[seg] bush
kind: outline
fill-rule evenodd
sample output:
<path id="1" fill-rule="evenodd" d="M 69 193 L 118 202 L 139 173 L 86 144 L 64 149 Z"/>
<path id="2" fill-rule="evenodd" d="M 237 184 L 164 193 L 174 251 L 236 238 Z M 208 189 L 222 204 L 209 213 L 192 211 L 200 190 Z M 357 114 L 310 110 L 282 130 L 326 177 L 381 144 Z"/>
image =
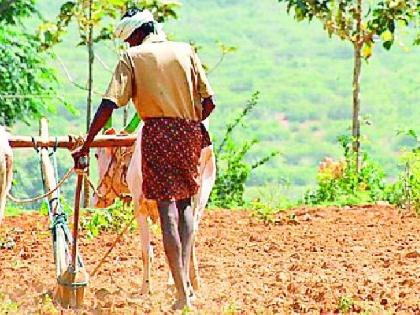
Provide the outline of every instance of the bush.
<path id="1" fill-rule="evenodd" d="M 379 200 L 383 198 L 385 185 L 384 184 L 385 175 L 383 171 L 379 165 L 370 159 L 367 153 L 363 154 L 360 171 L 356 173 L 355 160 L 351 150 L 351 137 L 347 136 L 342 136 L 338 139 L 344 151 L 344 155 L 341 160 L 335 161 L 330 158 L 326 158 L 320 165 L 319 171 L 317 176 L 318 186 L 315 190 L 308 191 L 304 197 L 304 204 L 316 204 L 331 203 L 343 205 L 350 204 L 366 203 Z"/>
<path id="2" fill-rule="evenodd" d="M 253 108 L 257 105 L 259 92 L 255 92 L 243 110 L 238 117 L 228 124 L 225 134 L 220 144 L 214 143 L 217 166 L 217 176 L 215 184 L 210 197 L 210 204 L 215 207 L 222 207 L 227 208 L 242 207 L 244 204 L 244 196 L 245 184 L 253 170 L 263 165 L 276 156 L 279 152 L 273 152 L 252 164 L 244 160 L 247 154 L 257 142 L 256 140 L 247 141 L 239 145 L 232 140 L 232 133 L 238 126 L 243 124 L 243 121 Z"/>
<path id="3" fill-rule="evenodd" d="M 403 133 L 410 136 L 414 139 L 415 146 L 411 150 L 405 149 L 401 157 L 401 163 L 404 167 L 404 171 L 400 175 L 397 181 L 386 188 L 385 195 L 387 201 L 400 207 L 407 208 L 414 208 L 420 214 L 420 140 L 414 130 L 409 130 Z"/>
<path id="4" fill-rule="evenodd" d="M 117 232 L 121 231 L 124 227 L 132 221 L 133 217 L 131 206 L 127 208 L 121 200 L 117 199 L 113 205 L 107 208 L 103 209 L 86 209 L 88 215 L 83 217 L 81 221 L 81 228 L 87 232 L 87 238 L 92 239 L 99 235 L 100 232 L 104 231 Z M 135 220 L 132 223 L 131 229 L 135 228 Z"/>

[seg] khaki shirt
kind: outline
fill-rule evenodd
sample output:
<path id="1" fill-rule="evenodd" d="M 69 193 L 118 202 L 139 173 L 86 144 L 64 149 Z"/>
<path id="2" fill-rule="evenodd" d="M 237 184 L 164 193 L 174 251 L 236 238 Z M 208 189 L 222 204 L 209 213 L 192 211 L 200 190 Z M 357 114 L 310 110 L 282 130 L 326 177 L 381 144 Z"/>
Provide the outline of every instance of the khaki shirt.
<path id="1" fill-rule="evenodd" d="M 194 50 L 189 44 L 169 41 L 156 35 L 149 35 L 141 45 L 129 48 L 122 56 L 116 68 L 106 93 L 103 97 L 116 103 L 119 107 L 124 106 L 132 99 L 136 109 L 142 119 L 161 117 L 182 118 L 201 122 L 202 112 L 201 100 L 214 94 L 206 77 L 205 72 L 199 59 Z"/>

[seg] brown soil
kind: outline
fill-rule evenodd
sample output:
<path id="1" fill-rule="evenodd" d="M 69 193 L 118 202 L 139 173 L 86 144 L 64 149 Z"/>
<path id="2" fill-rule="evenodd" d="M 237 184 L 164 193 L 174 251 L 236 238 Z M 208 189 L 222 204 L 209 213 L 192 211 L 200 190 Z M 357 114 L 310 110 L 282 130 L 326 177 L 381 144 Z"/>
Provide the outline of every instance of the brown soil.
<path id="1" fill-rule="evenodd" d="M 410 215 L 402 218 L 397 209 L 376 206 L 341 209 L 335 208 L 295 209 L 296 221 L 289 220 L 285 214 L 274 223 L 267 225 L 258 221 L 245 211 L 207 211 L 197 237 L 200 272 L 202 279 L 202 286 L 194 307 L 197 313 L 318 313 L 338 312 L 340 298 L 350 298 L 354 303 L 353 312 L 370 311 L 374 314 L 393 313 L 410 314 L 420 314 L 420 218 Z M 0 243 L 12 239 L 16 244 L 10 249 L 0 249 L 0 311 L 22 314 L 42 313 L 47 314 L 57 312 L 50 298 L 56 284 L 50 236 L 46 217 L 31 214 L 23 216 L 7 218 L 0 228 Z M 86 297 L 86 314 L 121 314 L 169 312 L 172 301 L 166 287 L 167 269 L 159 235 L 155 237 L 155 257 L 152 274 L 153 295 L 145 297 L 137 296 L 141 280 L 141 252 L 138 234 L 128 236 L 116 247 L 98 275 L 91 279 Z M 116 234 L 103 234 L 93 241 L 82 240 L 81 249 L 88 271 L 92 271 L 95 265 L 114 239 Z"/>

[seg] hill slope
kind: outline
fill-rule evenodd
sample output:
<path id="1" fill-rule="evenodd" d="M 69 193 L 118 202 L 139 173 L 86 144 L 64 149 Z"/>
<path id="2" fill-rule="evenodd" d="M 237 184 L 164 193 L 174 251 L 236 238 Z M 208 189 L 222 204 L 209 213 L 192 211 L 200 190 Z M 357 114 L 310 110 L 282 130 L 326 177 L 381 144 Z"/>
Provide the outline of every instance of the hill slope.
<path id="1" fill-rule="evenodd" d="M 325 156 L 337 156 L 340 152 L 335 137 L 346 132 L 351 120 L 352 49 L 348 44 L 329 38 L 318 23 L 296 23 L 276 0 L 204 0 L 200 1 L 184 0 L 179 20 L 168 23 L 166 30 L 178 40 L 195 42 L 201 47 L 200 54 L 204 62 L 211 67 L 217 62 L 220 55 L 217 46 L 217 41 L 238 47 L 238 51 L 226 57 L 221 66 L 211 73 L 210 79 L 217 94 L 218 111 L 212 120 L 212 131 L 216 137 L 220 136 L 227 121 L 239 111 L 253 91 L 260 90 L 261 96 L 258 108 L 249 116 L 247 127 L 236 134 L 238 141 L 257 137 L 261 142 L 249 157 L 254 160 L 258 155 L 280 149 L 283 155 L 257 171 L 249 182 L 250 186 L 260 186 L 270 182 L 279 183 L 282 178 L 288 178 L 294 186 L 304 187 L 314 181 L 318 162 Z M 362 85 L 362 114 L 370 116 L 373 126 L 363 128 L 362 133 L 368 135 L 370 142 L 365 147 L 385 168 L 389 175 L 396 174 L 396 152 L 410 141 L 395 136 L 395 129 L 402 127 L 417 127 L 420 119 L 420 75 L 419 49 L 410 48 L 403 49 L 397 45 L 390 53 L 377 49 L 373 58 L 368 64 L 363 64 Z M 62 79 L 62 94 L 80 109 L 81 117 L 75 117 L 63 112 L 52 122 L 53 134 L 81 133 L 84 128 L 85 93 L 70 85 L 59 64 L 55 63 Z M 74 31 L 56 50 L 76 81 L 85 82 L 87 72 L 85 48 L 75 47 L 77 39 Z M 111 74 L 97 61 L 95 67 L 95 89 L 101 92 L 105 89 Z M 110 50 L 111 44 L 96 47 L 96 54 L 112 69 L 118 57 Z M 40 0 L 38 4 L 46 16 L 53 17 L 62 1 L 51 2 Z M 35 132 L 36 124 L 31 128 L 16 126 L 15 132 L 24 133 Z M 100 100 L 100 95 L 95 95 L 96 105 Z M 405 38 L 405 43 L 410 43 L 409 38 Z"/>

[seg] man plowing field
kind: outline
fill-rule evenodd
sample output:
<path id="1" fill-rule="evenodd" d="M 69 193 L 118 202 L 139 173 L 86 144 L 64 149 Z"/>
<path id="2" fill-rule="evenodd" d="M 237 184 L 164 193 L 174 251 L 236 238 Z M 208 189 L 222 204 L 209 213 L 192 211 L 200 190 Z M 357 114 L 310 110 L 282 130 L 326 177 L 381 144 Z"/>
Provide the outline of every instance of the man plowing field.
<path id="1" fill-rule="evenodd" d="M 148 10 L 142 11 L 132 9 L 127 12 L 116 27 L 116 36 L 129 44 L 130 48 L 122 55 L 108 88 L 92 122 L 86 141 L 82 147 L 73 153 L 75 160 L 86 155 L 95 136 L 103 127 L 115 109 L 126 105 L 131 99 L 144 123 L 142 134 L 142 156 L 143 192 L 146 199 L 157 200 L 165 251 L 177 290 L 177 300 L 174 307 L 180 309 L 191 304 L 187 279 L 194 223 L 190 197 L 196 194 L 199 188 L 197 181 L 199 160 L 202 148 L 211 144 L 209 135 L 201 122 L 210 115 L 215 106 L 212 100 L 213 93 L 200 61 L 193 48 L 188 44 L 168 41 L 160 27 Z"/>

